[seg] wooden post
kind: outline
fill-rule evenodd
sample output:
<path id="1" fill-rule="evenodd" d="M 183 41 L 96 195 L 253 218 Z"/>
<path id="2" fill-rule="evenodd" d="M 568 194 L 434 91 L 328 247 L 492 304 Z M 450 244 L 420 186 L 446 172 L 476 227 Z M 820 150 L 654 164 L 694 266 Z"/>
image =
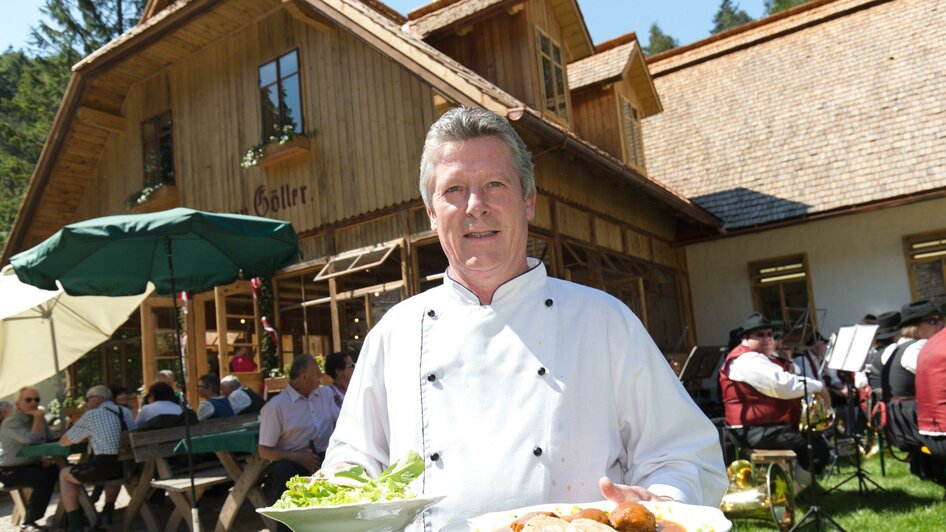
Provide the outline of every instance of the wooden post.
<path id="1" fill-rule="evenodd" d="M 153 313 L 153 299 L 149 298 L 142 302 L 139 311 L 141 324 L 142 374 L 145 391 L 156 379 L 155 329 L 156 329 L 155 317 Z"/>
<path id="2" fill-rule="evenodd" d="M 340 320 L 337 297 L 337 287 L 336 280 L 334 277 L 328 279 L 330 299 L 330 305 L 332 325 L 333 343 L 333 351 L 342 351 Z"/>

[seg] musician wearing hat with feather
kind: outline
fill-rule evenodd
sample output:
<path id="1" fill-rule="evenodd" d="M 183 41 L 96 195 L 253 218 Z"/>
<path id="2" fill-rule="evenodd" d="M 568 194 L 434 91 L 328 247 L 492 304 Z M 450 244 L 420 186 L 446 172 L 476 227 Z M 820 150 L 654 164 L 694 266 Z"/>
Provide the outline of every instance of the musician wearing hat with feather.
<path id="1" fill-rule="evenodd" d="M 882 377 L 883 398 L 887 405 L 888 425 L 892 443 L 902 450 L 915 450 L 922 446 L 918 433 L 916 413 L 916 378 L 918 358 L 920 351 L 929 339 L 943 328 L 942 312 L 935 304 L 927 300 L 919 300 L 901 307 L 900 337 L 903 339 L 884 362 Z"/>
<path id="2" fill-rule="evenodd" d="M 829 453 L 827 443 L 821 438 L 814 438 L 813 456 L 809 457 L 806 437 L 799 430 L 801 399 L 806 392 L 821 394 L 827 404 L 830 400 L 826 387 L 813 375 L 807 378 L 794 373 L 793 362 L 780 356 L 776 350 L 776 331 L 781 330 L 781 322 L 769 320 L 759 313 L 753 313 L 742 326 L 741 341 L 727 356 L 720 371 L 719 379 L 726 421 L 740 444 L 755 449 L 790 449 L 797 454 L 799 466 L 809 473 L 818 474 L 825 468 Z M 795 477 L 807 486 L 808 475 L 800 472 Z"/>

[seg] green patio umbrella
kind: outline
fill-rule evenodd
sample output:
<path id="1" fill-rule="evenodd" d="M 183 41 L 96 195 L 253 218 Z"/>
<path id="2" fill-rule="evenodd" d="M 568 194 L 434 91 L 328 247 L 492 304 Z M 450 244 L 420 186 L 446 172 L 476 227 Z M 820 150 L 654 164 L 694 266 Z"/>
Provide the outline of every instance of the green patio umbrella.
<path id="1" fill-rule="evenodd" d="M 150 280 L 158 294 L 175 294 L 182 291 L 203 291 L 241 279 L 268 275 L 293 262 L 299 255 L 298 238 L 290 222 L 241 215 L 201 212 L 183 207 L 149 214 L 110 216 L 69 224 L 42 243 L 11 258 L 14 270 L 21 281 L 46 290 L 55 290 L 57 280 L 67 294 L 121 296 L 144 293 Z M 174 319 L 178 349 L 181 354 L 182 382 L 186 390 L 186 361 L 180 346 L 179 321 Z M 188 453 L 192 504 L 196 499 L 192 455 Z M 192 520 L 195 532 L 199 532 L 196 505 L 192 509 Z M 190 440 L 189 424 L 185 423 L 186 440 Z M 174 311 L 177 316 L 177 297 L 174 297 Z"/>
<path id="2" fill-rule="evenodd" d="M 203 291 L 238 280 L 267 275 L 291 263 L 299 254 L 297 235 L 289 222 L 242 215 L 203 212 L 184 208 L 139 215 L 119 215 L 92 219 L 68 225 L 42 243 L 11 258 L 16 274 L 21 281 L 46 290 L 57 290 L 57 279 L 68 294 L 122 296 L 143 293 L 150 280 L 158 293 L 167 295 L 182 291 Z M 167 259 L 173 255 L 173 263 Z"/>

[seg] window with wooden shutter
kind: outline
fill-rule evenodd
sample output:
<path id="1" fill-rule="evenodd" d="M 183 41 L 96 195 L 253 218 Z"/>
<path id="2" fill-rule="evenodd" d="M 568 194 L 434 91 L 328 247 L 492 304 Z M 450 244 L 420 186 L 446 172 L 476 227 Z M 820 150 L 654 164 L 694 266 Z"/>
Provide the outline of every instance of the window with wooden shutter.
<path id="1" fill-rule="evenodd" d="M 642 134 L 639 111 L 632 103 L 622 96 L 619 96 L 622 129 L 625 158 L 625 162 L 641 169 L 645 168 Z"/>
<path id="2" fill-rule="evenodd" d="M 537 45 L 539 56 L 539 70 L 544 110 L 567 122 L 569 117 L 567 98 L 567 83 L 561 46 L 536 27 Z"/>
<path id="3" fill-rule="evenodd" d="M 946 230 L 904 237 L 904 244 L 911 290 L 912 300 L 929 299 L 940 305 L 946 304 Z"/>

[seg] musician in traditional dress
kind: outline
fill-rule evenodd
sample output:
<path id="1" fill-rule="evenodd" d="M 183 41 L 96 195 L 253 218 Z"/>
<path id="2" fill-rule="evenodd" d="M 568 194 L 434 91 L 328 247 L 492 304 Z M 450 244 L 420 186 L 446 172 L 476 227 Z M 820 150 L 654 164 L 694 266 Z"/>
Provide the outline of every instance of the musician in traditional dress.
<path id="1" fill-rule="evenodd" d="M 808 377 L 795 374 L 792 361 L 780 356 L 776 350 L 776 331 L 781 330 L 781 322 L 767 320 L 761 313 L 753 313 L 742 326 L 741 341 L 727 356 L 721 369 L 719 378 L 727 425 L 741 445 L 756 449 L 790 449 L 796 453 L 801 470 L 796 475 L 796 480 L 804 487 L 810 482 L 810 474 L 819 474 L 827 464 L 830 448 L 821 436 L 813 438 L 813 456 L 809 456 L 806 436 L 799 431 L 801 403 L 806 387 L 809 394 L 821 394 L 826 404 L 831 401 L 827 389 L 815 374 Z"/>
<path id="2" fill-rule="evenodd" d="M 919 353 L 917 364 L 916 385 L 918 430 L 920 439 L 933 455 L 941 459 L 946 459 L 946 329 L 942 329 L 929 340 Z"/>
<path id="3" fill-rule="evenodd" d="M 942 312 L 935 304 L 927 300 L 919 300 L 901 307 L 900 337 L 908 339 L 900 342 L 884 365 L 882 375 L 882 383 L 884 398 L 887 403 L 887 420 L 892 443 L 902 450 L 916 450 L 923 445 L 919 439 L 916 414 L 916 389 L 915 385 L 918 356 L 926 341 L 943 328 Z"/>
<path id="4" fill-rule="evenodd" d="M 443 284 L 402 302 L 387 312 L 366 337 L 325 461 L 326 472 L 357 463 L 373 476 L 412 450 L 424 456 L 423 492 L 448 496 L 417 519 L 410 530 L 439 530 L 452 522 L 484 513 L 552 502 L 567 503 L 607 498 L 615 501 L 665 499 L 717 507 L 727 486 L 717 430 L 690 399 L 641 322 L 625 304 L 598 290 L 548 276 L 542 260 L 527 258 L 528 222 L 535 214 L 536 192 L 531 154 L 506 118 L 484 109 L 460 108 L 449 110 L 429 129 L 421 161 L 420 192 L 449 264 Z"/>

